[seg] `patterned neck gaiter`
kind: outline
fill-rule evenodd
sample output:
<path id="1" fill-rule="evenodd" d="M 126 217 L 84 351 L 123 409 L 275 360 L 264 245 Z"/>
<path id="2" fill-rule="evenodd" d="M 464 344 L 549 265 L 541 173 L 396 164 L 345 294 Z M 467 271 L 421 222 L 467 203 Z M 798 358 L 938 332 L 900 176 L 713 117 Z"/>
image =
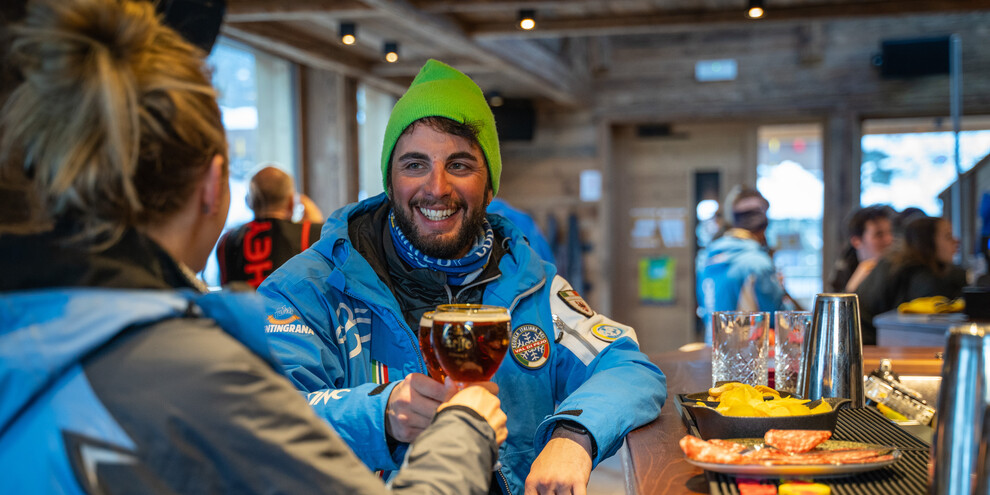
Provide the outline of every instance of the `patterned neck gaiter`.
<path id="1" fill-rule="evenodd" d="M 478 277 L 489 260 L 494 241 L 493 231 L 487 219 L 483 223 L 484 234 L 478 237 L 469 253 L 464 257 L 457 259 L 443 259 L 431 257 L 421 252 L 408 240 L 395 221 L 394 211 L 389 212 L 389 227 L 393 244 L 398 254 L 406 263 L 415 268 L 425 268 L 442 272 L 447 274 L 447 280 L 450 285 L 458 286 L 469 283 Z"/>

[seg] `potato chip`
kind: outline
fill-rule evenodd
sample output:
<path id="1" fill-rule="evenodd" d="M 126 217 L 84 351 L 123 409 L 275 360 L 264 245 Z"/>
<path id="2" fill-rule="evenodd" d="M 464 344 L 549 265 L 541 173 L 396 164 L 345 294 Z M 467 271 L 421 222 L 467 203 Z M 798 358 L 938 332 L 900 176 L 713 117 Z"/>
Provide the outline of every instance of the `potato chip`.
<path id="1" fill-rule="evenodd" d="M 720 403 L 714 410 L 726 416 L 761 417 L 774 417 L 793 416 L 826 413 L 832 410 L 828 403 L 824 402 L 813 408 L 808 407 L 809 400 L 790 397 L 781 397 L 778 391 L 766 386 L 752 386 L 737 382 L 731 382 L 709 389 L 708 400 Z"/>
<path id="2" fill-rule="evenodd" d="M 764 397 L 772 397 L 781 398 L 780 393 L 776 390 L 767 386 L 762 385 L 758 385 L 754 387 L 762 393 Z"/>
<path id="3" fill-rule="evenodd" d="M 724 411 L 720 409 L 716 409 L 725 416 L 761 417 L 767 414 L 762 413 L 752 406 L 745 404 L 740 404 L 727 407 Z"/>

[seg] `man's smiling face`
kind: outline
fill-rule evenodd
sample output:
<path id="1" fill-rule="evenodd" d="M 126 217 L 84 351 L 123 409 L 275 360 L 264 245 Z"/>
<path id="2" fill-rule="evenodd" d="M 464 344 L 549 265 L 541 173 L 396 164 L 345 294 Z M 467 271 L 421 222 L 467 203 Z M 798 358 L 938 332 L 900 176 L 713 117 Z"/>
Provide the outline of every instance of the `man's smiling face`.
<path id="1" fill-rule="evenodd" d="M 482 150 L 469 139 L 440 131 L 425 123 L 415 123 L 396 142 L 390 167 L 390 198 L 398 226 L 414 246 L 426 255 L 443 259 L 456 259 L 466 255 L 481 232 L 487 205 L 491 199 L 488 170 Z"/>

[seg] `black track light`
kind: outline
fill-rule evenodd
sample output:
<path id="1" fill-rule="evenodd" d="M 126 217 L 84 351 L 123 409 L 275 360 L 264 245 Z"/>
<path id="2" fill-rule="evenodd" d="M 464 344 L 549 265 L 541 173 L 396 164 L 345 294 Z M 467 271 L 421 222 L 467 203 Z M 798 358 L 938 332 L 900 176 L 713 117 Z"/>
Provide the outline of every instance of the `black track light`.
<path id="1" fill-rule="evenodd" d="M 749 0 L 749 6 L 747 12 L 748 17 L 754 19 L 763 17 L 764 13 L 764 0 Z"/>
<path id="2" fill-rule="evenodd" d="M 519 27 L 525 30 L 531 30 L 535 28 L 536 24 L 535 15 L 536 15 L 536 11 L 532 9 L 523 9 L 519 11 Z"/>
<path id="3" fill-rule="evenodd" d="M 386 61 L 390 63 L 394 63 L 398 60 L 398 56 L 399 46 L 398 42 L 390 41 L 385 41 L 383 49 L 383 53 Z"/>
<path id="4" fill-rule="evenodd" d="M 351 22 L 341 22 L 339 28 L 339 33 L 341 42 L 346 45 L 353 45 L 356 41 L 356 27 L 355 23 Z"/>

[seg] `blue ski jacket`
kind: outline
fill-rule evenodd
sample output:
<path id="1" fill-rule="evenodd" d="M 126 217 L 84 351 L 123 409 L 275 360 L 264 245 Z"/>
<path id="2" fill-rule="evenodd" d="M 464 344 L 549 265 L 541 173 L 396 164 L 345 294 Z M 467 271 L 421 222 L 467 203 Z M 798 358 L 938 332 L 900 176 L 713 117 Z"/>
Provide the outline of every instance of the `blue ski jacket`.
<path id="1" fill-rule="evenodd" d="M 133 462 L 134 443 L 93 391 L 83 370 L 82 361 L 126 329 L 195 313 L 215 320 L 221 328 L 277 369 L 277 364 L 256 321 L 263 312 L 263 303 L 253 294 L 197 294 L 190 290 L 138 290 L 67 288 L 7 293 L 0 299 L 0 385 L 0 473 L 5 491 L 12 493 L 86 493 L 76 473 L 88 473 L 90 479 L 81 482 L 96 483 L 96 462 Z M 76 432 L 86 444 L 77 448 L 68 444 L 77 440 L 64 432 Z M 48 476 L 39 474 L 39 466 L 44 466 Z"/>
<path id="2" fill-rule="evenodd" d="M 782 307 L 784 291 L 776 274 L 776 270 L 769 254 L 759 242 L 745 235 L 741 229 L 732 229 L 711 243 L 699 256 L 697 267 L 697 295 L 706 327 L 706 342 L 711 342 L 711 314 L 715 311 L 732 311 L 737 310 L 774 312 Z"/>
<path id="3" fill-rule="evenodd" d="M 532 463 L 549 439 L 557 421 L 564 419 L 579 423 L 588 430 L 598 448 L 593 464 L 615 453 L 627 432 L 656 418 L 666 398 L 665 375 L 639 350 L 634 330 L 594 312 L 549 263 L 542 262 L 517 229 L 500 215 L 488 216 L 497 238 L 505 238 L 506 253 L 499 262 L 500 276 L 485 285 L 483 303 L 509 307 L 512 321 L 510 348 L 492 380 L 499 386 L 499 396 L 508 420 L 508 439 L 500 448 L 498 478 L 505 492 L 521 494 Z M 320 241 L 276 270 L 258 289 L 269 301 L 266 332 L 286 374 L 370 468 L 392 470 L 400 464 L 405 449 L 389 450 L 384 429 L 385 408 L 394 384 L 410 373 L 428 373 L 418 345 L 417 332 L 406 324 L 395 297 L 347 237 L 349 218 L 375 211 L 388 200 L 383 194 L 338 210 L 326 221 Z"/>

